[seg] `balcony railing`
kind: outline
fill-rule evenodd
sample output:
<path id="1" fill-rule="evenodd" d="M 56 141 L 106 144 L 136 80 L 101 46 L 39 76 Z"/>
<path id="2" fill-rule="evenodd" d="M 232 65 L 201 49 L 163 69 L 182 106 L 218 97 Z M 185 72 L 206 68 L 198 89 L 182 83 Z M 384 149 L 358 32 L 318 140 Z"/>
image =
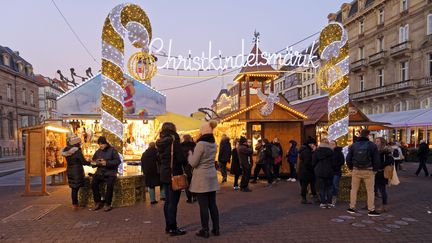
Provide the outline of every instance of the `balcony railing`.
<path id="1" fill-rule="evenodd" d="M 351 68 L 350 66 L 351 70 L 353 70 L 354 71 L 360 69 L 364 66 L 366 66 L 366 61 L 365 59 L 361 59 L 357 61 L 356 61 L 352 63 L 351 64 Z"/>
<path id="2" fill-rule="evenodd" d="M 52 93 L 46 93 L 46 99 L 52 99 L 56 100 L 58 96 L 56 94 Z"/>
<path id="3" fill-rule="evenodd" d="M 369 56 L 369 62 L 370 64 L 379 62 L 381 60 L 385 58 L 386 51 L 381 51 L 379 52 Z"/>
<path id="4" fill-rule="evenodd" d="M 401 53 L 404 53 L 411 50 L 411 42 L 407 41 L 393 46 L 391 48 L 391 55 L 397 55 Z"/>
<path id="5" fill-rule="evenodd" d="M 370 96 L 386 94 L 395 91 L 408 88 L 413 88 L 417 87 L 417 82 L 414 80 L 406 80 L 408 81 L 404 81 L 392 84 L 363 91 L 354 93 L 351 94 L 351 99 L 355 100 L 361 98 Z"/>
<path id="6" fill-rule="evenodd" d="M 431 76 L 424 78 L 421 83 L 422 86 L 432 86 L 432 76 Z"/>

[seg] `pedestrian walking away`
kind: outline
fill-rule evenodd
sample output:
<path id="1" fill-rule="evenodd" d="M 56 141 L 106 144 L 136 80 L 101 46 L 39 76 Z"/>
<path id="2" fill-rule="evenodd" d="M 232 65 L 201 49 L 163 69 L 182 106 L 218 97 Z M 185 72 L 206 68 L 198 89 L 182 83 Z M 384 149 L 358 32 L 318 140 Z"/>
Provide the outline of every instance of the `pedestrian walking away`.
<path id="1" fill-rule="evenodd" d="M 196 233 L 197 236 L 207 238 L 209 237 L 209 213 L 212 220 L 212 233 L 217 236 L 220 234 L 219 223 L 219 214 L 216 201 L 216 192 L 219 188 L 216 169 L 214 163 L 216 157 L 217 147 L 213 133 L 213 129 L 217 126 L 217 121 L 211 121 L 200 126 L 200 137 L 193 152 L 189 152 L 188 160 L 190 165 L 194 168 L 192 180 L 190 187 L 191 192 L 196 193 L 200 209 L 201 230 Z"/>
<path id="2" fill-rule="evenodd" d="M 282 164 L 283 154 L 283 150 L 278 138 L 277 137 L 273 139 L 272 146 L 273 144 L 272 149 L 273 163 L 272 168 L 273 166 L 273 180 L 279 181 L 280 179 L 280 169 Z"/>
<path id="3" fill-rule="evenodd" d="M 227 168 L 226 170 L 227 165 L 230 161 L 231 155 L 232 149 L 231 151 L 231 146 L 229 137 L 227 135 L 223 134 L 220 142 L 220 146 L 219 150 L 218 159 L 220 169 L 222 177 L 222 183 L 226 182 L 227 180 Z"/>
<path id="4" fill-rule="evenodd" d="M 422 169 L 424 172 L 426 177 L 429 176 L 429 173 L 426 165 L 427 159 L 429 155 L 429 147 L 425 140 L 422 140 L 420 143 L 418 153 L 419 162 L 419 166 L 415 174 L 418 176 Z"/>
<path id="5" fill-rule="evenodd" d="M 375 209 L 374 199 L 375 199 L 374 187 L 375 181 L 375 174 L 380 167 L 380 162 L 379 153 L 376 145 L 368 139 L 370 131 L 365 129 L 363 129 L 360 134 L 360 138 L 355 143 L 350 146 L 346 160 L 348 168 L 352 171 L 352 177 L 350 199 L 350 206 L 347 211 L 350 213 L 355 213 L 356 211 L 357 194 L 361 181 L 365 182 L 367 194 L 367 198 L 368 216 L 381 216 Z"/>
<path id="6" fill-rule="evenodd" d="M 97 142 L 99 146 L 99 148 L 95 153 L 92 159 L 98 169 L 93 177 L 92 186 L 93 196 L 95 203 L 94 211 L 101 209 L 103 207 L 104 211 L 110 211 L 112 208 L 112 200 L 113 196 L 114 186 L 117 176 L 118 167 L 121 163 L 120 157 L 117 151 L 110 145 L 105 137 L 99 137 Z M 101 200 L 100 189 L 99 185 L 102 183 L 106 183 L 105 206 L 103 204 Z"/>
<path id="7" fill-rule="evenodd" d="M 187 234 L 184 230 L 179 228 L 177 224 L 177 209 L 181 194 L 180 190 L 174 191 L 171 182 L 173 176 L 182 175 L 188 162 L 183 152 L 180 142 L 180 138 L 176 131 L 176 128 L 174 124 L 170 122 L 165 122 L 162 126 L 159 138 L 156 142 L 160 165 L 159 164 L 160 172 L 160 180 L 161 184 L 164 189 L 166 198 L 164 205 L 165 227 L 165 232 L 173 236 L 177 236 Z"/>
<path id="8" fill-rule="evenodd" d="M 158 186 L 160 186 L 159 160 L 155 143 L 151 141 L 147 150 L 142 154 L 141 161 L 142 170 L 144 175 L 145 184 L 148 188 L 150 200 L 150 204 L 157 204 L 155 189 Z M 165 201 L 165 195 L 164 191 L 161 186 L 160 191 L 160 199 Z"/>
<path id="9" fill-rule="evenodd" d="M 321 208 L 329 208 L 333 207 L 332 202 L 332 193 L 333 177 L 334 173 L 333 168 L 334 168 L 333 163 L 333 151 L 330 146 L 329 141 L 326 137 L 320 140 L 320 144 L 316 150 L 313 154 L 312 159 L 312 165 L 314 168 L 315 175 L 317 179 L 319 186 L 320 194 Z"/>
<path id="10" fill-rule="evenodd" d="M 69 187 L 71 188 L 71 194 L 73 209 L 75 210 L 79 209 L 78 194 L 80 188 L 84 186 L 84 179 L 85 175 L 84 172 L 83 165 L 90 165 L 90 163 L 85 159 L 81 149 L 81 140 L 77 135 L 73 135 L 67 139 L 67 146 L 62 151 L 62 155 L 66 158 L 67 164 L 67 175 Z"/>

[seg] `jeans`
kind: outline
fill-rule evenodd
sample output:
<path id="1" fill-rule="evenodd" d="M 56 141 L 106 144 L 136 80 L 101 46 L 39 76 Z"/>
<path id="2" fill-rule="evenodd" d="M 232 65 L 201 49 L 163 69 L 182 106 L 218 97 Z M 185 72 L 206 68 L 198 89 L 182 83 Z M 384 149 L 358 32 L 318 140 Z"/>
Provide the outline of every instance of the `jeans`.
<path id="1" fill-rule="evenodd" d="M 238 187 L 238 182 L 240 175 L 236 174 L 235 173 L 234 180 L 234 185 L 232 186 L 237 187 Z"/>
<path id="2" fill-rule="evenodd" d="M 226 168 L 227 162 L 219 162 L 219 166 L 220 168 L 221 174 L 224 180 L 226 180 L 227 176 L 227 170 Z"/>
<path id="3" fill-rule="evenodd" d="M 320 192 L 320 197 L 321 203 L 326 204 L 331 204 L 332 202 L 332 191 L 333 181 L 333 177 L 326 178 L 320 177 L 318 177 L 318 180 Z"/>
<path id="4" fill-rule="evenodd" d="M 290 169 L 290 173 L 289 178 L 296 179 L 297 177 L 296 164 L 294 163 L 289 163 Z"/>
<path id="5" fill-rule="evenodd" d="M 112 201 L 114 186 L 116 180 L 116 176 L 106 176 L 96 175 L 93 177 L 92 186 L 93 196 L 95 203 L 100 203 L 101 201 L 101 195 L 99 189 L 100 184 L 104 182 L 106 183 L 106 184 L 105 203 L 107 205 L 111 205 Z"/>
<path id="6" fill-rule="evenodd" d="M 270 166 L 266 164 L 256 164 L 254 171 L 254 175 L 253 179 L 256 180 L 257 180 L 258 176 L 260 171 L 263 170 L 266 178 L 267 178 L 269 185 L 272 181 L 272 177 L 270 173 Z"/>
<path id="7" fill-rule="evenodd" d="M 178 229 L 177 228 L 177 223 L 176 219 L 177 213 L 177 207 L 180 199 L 181 191 L 173 191 L 171 185 L 172 184 L 162 184 L 163 190 L 164 190 L 166 195 L 166 199 L 164 205 L 164 213 L 166 225 L 166 231 Z"/>
<path id="8" fill-rule="evenodd" d="M 381 193 L 380 194 L 382 198 L 382 203 L 383 205 L 387 205 L 388 201 L 388 197 L 386 189 L 387 180 L 385 179 L 384 178 L 383 172 L 378 172 L 375 177 L 375 191 L 379 193 Z"/>
<path id="9" fill-rule="evenodd" d="M 241 177 L 240 185 L 241 189 L 245 189 L 249 187 L 248 186 L 250 178 L 251 173 L 251 169 L 250 165 L 245 165 L 243 166 L 242 167 L 242 179 Z"/>
<path id="10" fill-rule="evenodd" d="M 279 178 L 280 174 L 279 173 L 281 165 L 279 164 L 276 165 L 275 163 L 273 166 L 273 178 L 275 179 Z"/>
<path id="11" fill-rule="evenodd" d="M 155 187 L 148 187 L 149 194 L 150 198 L 151 203 L 152 202 L 156 201 L 156 196 Z M 165 193 L 163 187 L 160 187 L 160 199 L 166 198 L 165 197 Z"/>
<path id="12" fill-rule="evenodd" d="M 428 176 L 429 174 L 427 169 L 426 162 L 427 159 L 425 158 L 421 158 L 419 164 L 419 166 L 416 172 L 416 175 L 418 175 L 421 171 L 423 169 L 425 173 L 425 176 Z"/>
<path id="13" fill-rule="evenodd" d="M 76 188 L 71 188 L 71 193 L 72 203 L 73 205 L 77 205 L 79 204 L 78 199 L 78 192 L 80 188 L 78 187 Z"/>
<path id="14" fill-rule="evenodd" d="M 335 197 L 337 197 L 339 193 L 339 185 L 341 176 L 339 175 L 335 175 L 333 176 L 333 180 L 332 195 Z"/>
<path id="15" fill-rule="evenodd" d="M 371 170 L 360 170 L 355 168 L 352 172 L 351 192 L 350 193 L 350 208 L 355 209 L 357 198 L 357 194 L 360 184 L 362 180 L 365 182 L 367 194 L 367 202 L 368 210 L 370 211 L 374 211 L 375 209 L 374 200 L 375 194 L 374 190 L 375 178 L 375 172 Z"/>
<path id="16" fill-rule="evenodd" d="M 216 192 L 214 191 L 212 192 L 200 193 L 196 193 L 200 209 L 200 215 L 202 230 L 209 231 L 209 213 L 210 211 L 210 216 L 212 220 L 213 228 L 214 231 L 219 231 L 219 214 L 218 209 L 216 203 Z"/>
<path id="17" fill-rule="evenodd" d="M 306 198 L 308 190 L 308 186 L 310 185 L 311 192 L 314 197 L 316 197 L 317 193 L 316 194 L 315 180 L 313 179 L 311 180 L 300 180 L 301 192 L 301 194 L 302 198 L 306 200 Z"/>

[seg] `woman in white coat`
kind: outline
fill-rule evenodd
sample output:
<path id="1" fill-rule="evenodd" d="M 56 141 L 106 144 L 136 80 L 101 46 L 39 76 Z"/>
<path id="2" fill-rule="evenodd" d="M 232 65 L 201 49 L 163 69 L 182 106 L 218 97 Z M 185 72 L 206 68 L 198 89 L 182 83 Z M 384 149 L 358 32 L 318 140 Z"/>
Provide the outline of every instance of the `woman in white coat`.
<path id="1" fill-rule="evenodd" d="M 217 125 L 217 121 L 211 121 L 200 126 L 200 133 L 201 135 L 197 142 L 194 152 L 190 151 L 188 158 L 189 163 L 194 169 L 191 184 L 189 190 L 196 194 L 200 208 L 200 214 L 202 229 L 195 234 L 200 237 L 209 238 L 209 211 L 213 225 L 212 233 L 216 236 L 220 234 L 219 229 L 219 215 L 216 203 L 216 191 L 219 190 L 219 184 L 217 178 L 217 174 L 215 166 L 217 147 L 213 134 L 213 130 Z"/>

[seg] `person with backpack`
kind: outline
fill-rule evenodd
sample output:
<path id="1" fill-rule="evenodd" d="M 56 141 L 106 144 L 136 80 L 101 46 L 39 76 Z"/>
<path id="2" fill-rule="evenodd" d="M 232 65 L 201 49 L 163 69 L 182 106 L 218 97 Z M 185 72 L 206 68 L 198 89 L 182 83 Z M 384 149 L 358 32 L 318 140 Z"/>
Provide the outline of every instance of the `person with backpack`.
<path id="1" fill-rule="evenodd" d="M 390 178 L 386 178 L 384 171 L 386 167 L 387 166 L 391 166 L 391 168 L 393 168 L 394 162 L 394 160 L 391 154 L 391 148 L 388 147 L 385 139 L 381 137 L 379 137 L 375 139 L 375 143 L 378 149 L 381 163 L 379 168 L 375 176 L 375 191 L 379 192 L 381 195 L 382 200 L 382 204 L 380 208 L 379 209 L 380 212 L 385 212 L 386 210 L 386 206 L 388 202 L 388 197 L 386 189 L 386 187 Z"/>
<path id="2" fill-rule="evenodd" d="M 400 167 L 401 162 L 402 164 L 403 156 L 402 151 L 400 147 L 397 142 L 393 142 L 389 145 L 391 145 L 391 148 L 392 154 L 395 164 L 396 171 L 399 171 Z"/>
<path id="3" fill-rule="evenodd" d="M 328 138 L 323 138 L 320 143 L 320 144 L 314 153 L 312 157 L 312 165 L 314 168 L 315 175 L 317 179 L 319 186 L 320 194 L 321 208 L 329 208 L 333 207 L 332 202 L 332 197 L 333 171 L 333 151 L 330 146 Z"/>
<path id="4" fill-rule="evenodd" d="M 290 168 L 290 172 L 289 177 L 287 180 L 287 182 L 296 182 L 297 176 L 296 166 L 297 162 L 298 155 L 297 142 L 294 140 L 290 140 L 291 147 L 290 148 L 286 155 L 286 158 Z"/>
<path id="5" fill-rule="evenodd" d="M 280 143 L 278 138 L 277 137 L 273 139 L 272 146 L 272 156 L 274 160 L 274 162 L 272 166 L 273 168 L 273 179 L 277 181 L 280 181 L 280 173 L 279 175 L 281 164 L 282 164 L 283 152 L 282 147 Z"/>
<path id="6" fill-rule="evenodd" d="M 421 140 L 420 143 L 418 153 L 419 162 L 419 166 L 415 174 L 416 174 L 417 177 L 423 168 L 425 175 L 427 178 L 429 175 L 426 164 L 427 158 L 429 154 L 429 149 L 428 145 L 425 140 Z"/>
<path id="7" fill-rule="evenodd" d="M 360 131 L 360 137 L 355 143 L 350 146 L 346 160 L 348 168 L 352 171 L 352 177 L 350 199 L 350 206 L 347 210 L 348 213 L 356 213 L 357 194 L 361 181 L 363 180 L 366 186 L 367 196 L 368 215 L 372 217 L 381 215 L 375 209 L 374 199 L 375 197 L 374 187 L 375 181 L 375 174 L 380 167 L 381 163 L 377 146 L 373 142 L 369 141 L 370 130 L 364 129 Z"/>

